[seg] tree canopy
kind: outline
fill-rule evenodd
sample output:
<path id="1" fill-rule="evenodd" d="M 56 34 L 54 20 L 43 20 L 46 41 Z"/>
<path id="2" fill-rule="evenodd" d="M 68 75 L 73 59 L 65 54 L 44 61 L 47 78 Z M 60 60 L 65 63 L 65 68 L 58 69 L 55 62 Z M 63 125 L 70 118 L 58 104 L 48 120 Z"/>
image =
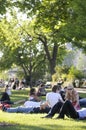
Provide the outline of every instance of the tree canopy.
<path id="1" fill-rule="evenodd" d="M 55 67 L 57 64 L 61 64 L 62 61 L 64 57 L 67 52 L 66 47 L 66 43 L 70 43 L 74 46 L 78 46 L 76 47 L 81 48 L 86 54 L 86 14 L 85 16 L 86 8 L 86 0 L 80 1 L 82 0 L 72 0 L 74 1 L 68 0 L 26 0 L 8 1 L 2 0 L 0 6 L 1 16 L 2 16 L 0 20 L 0 49 L 3 53 L 2 60 L 0 61 L 1 63 L 1 68 L 6 67 L 10 68 L 13 63 L 14 63 L 22 67 L 23 68 L 25 73 L 29 73 L 30 76 L 33 72 L 38 71 L 38 69 L 43 72 L 45 70 L 50 70 L 51 75 L 55 73 Z M 23 21 L 23 19 L 18 20 L 18 15 L 19 13 L 26 14 L 28 18 Z M 6 15 L 7 11 L 11 17 L 11 18 L 7 19 Z M 6 62 L 7 58 L 9 62 Z"/>

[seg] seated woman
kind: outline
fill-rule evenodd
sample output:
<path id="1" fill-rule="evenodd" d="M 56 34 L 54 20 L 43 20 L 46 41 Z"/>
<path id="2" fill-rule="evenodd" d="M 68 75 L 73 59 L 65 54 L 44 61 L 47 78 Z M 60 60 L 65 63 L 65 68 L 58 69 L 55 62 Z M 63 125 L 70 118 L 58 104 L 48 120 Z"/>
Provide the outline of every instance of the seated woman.
<path id="1" fill-rule="evenodd" d="M 3 105 L 5 103 L 10 104 L 14 104 L 10 99 L 9 95 L 6 93 L 8 92 L 4 92 L 3 91 L 2 96 L 0 100 L 0 101 Z"/>
<path id="2" fill-rule="evenodd" d="M 37 96 L 36 89 L 35 88 L 31 88 L 30 91 L 29 97 L 29 101 L 33 101 L 38 102 L 42 100 Z"/>
<path id="3" fill-rule="evenodd" d="M 80 109 L 79 98 L 79 94 L 78 93 L 74 88 L 72 84 L 69 84 L 66 91 L 65 100 L 70 100 L 76 110 Z"/>
<path id="4" fill-rule="evenodd" d="M 44 84 L 40 84 L 38 89 L 37 94 L 39 96 L 46 96 L 46 92 L 47 93 L 45 89 L 45 85 Z"/>
<path id="5" fill-rule="evenodd" d="M 58 117 L 56 118 L 59 119 L 64 119 L 65 115 L 69 117 L 69 118 L 78 119 L 82 119 L 80 120 L 86 119 L 86 108 L 78 109 L 80 110 L 75 110 L 75 109 L 72 103 L 68 100 L 63 104 L 63 105 Z"/>

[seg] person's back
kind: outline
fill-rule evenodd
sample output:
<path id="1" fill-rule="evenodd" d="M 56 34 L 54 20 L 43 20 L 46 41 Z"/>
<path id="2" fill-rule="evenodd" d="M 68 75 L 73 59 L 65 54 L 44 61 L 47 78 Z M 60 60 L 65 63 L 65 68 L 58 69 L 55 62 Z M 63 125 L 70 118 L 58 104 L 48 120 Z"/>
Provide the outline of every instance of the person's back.
<path id="1" fill-rule="evenodd" d="M 2 102 L 6 101 L 10 101 L 10 99 L 9 95 L 5 92 L 4 93 L 3 91 L 2 96 L 0 100 L 0 101 L 4 101 Z"/>
<path id="2" fill-rule="evenodd" d="M 12 94 L 11 91 L 11 87 L 9 87 L 8 83 L 5 88 L 5 92 L 10 96 Z"/>
<path id="3" fill-rule="evenodd" d="M 58 91 L 58 86 L 56 85 L 54 85 L 52 89 L 52 92 L 47 93 L 46 96 L 46 100 L 49 106 L 52 108 L 56 103 L 61 101 L 62 102 L 63 102 L 62 98 Z"/>
<path id="4" fill-rule="evenodd" d="M 13 104 L 13 103 L 10 99 L 9 95 L 5 92 L 4 93 L 3 91 L 2 96 L 0 100 L 2 105 L 3 104 L 5 103 L 9 104 Z"/>
<path id="5" fill-rule="evenodd" d="M 49 93 L 47 93 L 46 98 L 47 102 L 48 100 L 49 105 L 51 108 L 58 102 L 62 100 L 62 99 L 59 93 L 51 92 Z"/>

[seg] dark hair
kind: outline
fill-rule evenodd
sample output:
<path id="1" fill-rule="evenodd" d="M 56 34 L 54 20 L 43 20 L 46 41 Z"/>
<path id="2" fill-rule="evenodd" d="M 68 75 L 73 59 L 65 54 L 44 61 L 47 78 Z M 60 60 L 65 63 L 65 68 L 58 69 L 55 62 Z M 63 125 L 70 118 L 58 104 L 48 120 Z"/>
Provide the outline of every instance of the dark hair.
<path id="1" fill-rule="evenodd" d="M 55 85 L 52 87 L 52 91 L 55 92 L 56 92 L 56 91 L 58 87 L 59 86 Z"/>
<path id="2" fill-rule="evenodd" d="M 40 83 L 40 87 L 44 87 L 44 86 L 43 82 L 41 85 Z"/>
<path id="3" fill-rule="evenodd" d="M 30 91 L 30 95 L 34 95 L 36 90 L 34 89 L 36 88 L 31 88 Z"/>
<path id="4" fill-rule="evenodd" d="M 7 88 L 10 86 L 7 84 L 6 87 Z"/>
<path id="5" fill-rule="evenodd" d="M 10 99 L 9 95 L 5 92 L 4 93 L 3 91 L 2 96 L 0 100 L 1 101 L 7 101 L 5 100 L 10 101 Z"/>
<path id="6" fill-rule="evenodd" d="M 57 90 L 61 90 L 62 86 L 61 88 L 61 85 L 57 84 Z"/>

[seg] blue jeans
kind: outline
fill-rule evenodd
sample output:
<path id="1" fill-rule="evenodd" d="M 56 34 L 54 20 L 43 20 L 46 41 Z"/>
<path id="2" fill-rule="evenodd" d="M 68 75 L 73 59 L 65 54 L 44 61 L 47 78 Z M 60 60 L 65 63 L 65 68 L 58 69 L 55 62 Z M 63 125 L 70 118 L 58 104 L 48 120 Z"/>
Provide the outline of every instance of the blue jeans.
<path id="1" fill-rule="evenodd" d="M 26 107 L 28 108 L 20 106 L 19 107 L 11 108 L 7 108 L 6 112 L 13 113 L 28 113 L 33 112 L 33 107 Z"/>
<path id="2" fill-rule="evenodd" d="M 82 107 L 86 107 L 86 98 L 83 98 L 79 100 L 80 106 Z"/>

